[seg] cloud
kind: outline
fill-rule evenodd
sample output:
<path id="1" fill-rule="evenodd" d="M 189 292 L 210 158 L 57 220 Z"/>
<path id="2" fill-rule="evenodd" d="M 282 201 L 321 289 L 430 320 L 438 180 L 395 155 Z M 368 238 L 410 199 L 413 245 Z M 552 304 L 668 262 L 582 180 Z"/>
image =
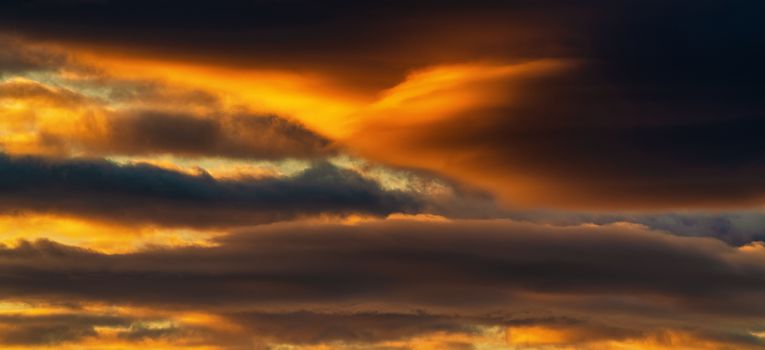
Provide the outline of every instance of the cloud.
<path id="1" fill-rule="evenodd" d="M 82 154 L 144 156 L 168 154 L 181 156 L 204 157 L 220 157 L 254 159 L 313 158 L 332 155 L 330 141 L 295 123 L 276 116 L 247 115 L 199 117 L 182 113 L 170 113 L 158 111 L 129 111 L 104 118 L 105 130 L 99 135 L 58 135 L 53 131 L 46 131 L 41 134 L 42 147 Z"/>
<path id="2" fill-rule="evenodd" d="M 98 156 L 121 155 L 136 156 L 171 155 L 191 157 L 221 157 L 249 159 L 317 158 L 335 153 L 331 141 L 296 122 L 272 115 L 234 114 L 217 110 L 214 105 L 208 107 L 209 111 L 198 113 L 185 101 L 190 99 L 203 104 L 205 99 L 192 92 L 183 93 L 155 86 L 137 91 L 127 87 L 125 93 L 137 93 L 144 106 L 153 106 L 146 101 L 151 96 L 164 100 L 166 104 L 159 107 L 144 109 L 127 107 L 115 108 L 102 98 L 88 96 L 68 88 L 52 86 L 26 79 L 13 79 L 0 83 L 0 101 L 5 101 L 16 106 L 0 109 L 7 117 L 2 123 L 24 137 L 7 136 L 3 143 L 6 149 L 15 153 L 37 153 L 59 155 L 81 155 Z M 173 111 L 174 104 L 184 104 L 185 108 Z M 120 89 L 119 84 L 113 86 L 109 87 Z"/>
<path id="3" fill-rule="evenodd" d="M 13 102 L 18 101 L 33 101 L 38 107 L 48 105 L 67 107 L 78 107 L 89 102 L 88 98 L 73 91 L 65 89 L 48 86 L 34 81 L 22 79 L 13 79 L 0 82 L 0 100 Z"/>
<path id="4" fill-rule="evenodd" d="M 129 319 L 116 316 L 79 314 L 44 315 L 38 316 L 17 315 L 0 315 L 0 323 L 3 327 L 0 331 L 0 343 L 7 345 L 40 346 L 49 346 L 64 343 L 80 341 L 88 337 L 97 337 L 96 327 L 112 327 L 127 326 L 131 323 Z"/>
<path id="5" fill-rule="evenodd" d="M 441 349 L 475 349 L 486 343 L 495 346 L 511 346 L 518 349 L 565 349 L 575 345 L 579 349 L 606 349 L 615 344 L 629 346 L 653 344 L 657 349 L 672 348 L 715 348 L 735 346 L 742 349 L 757 349 L 763 344 L 756 336 L 736 333 L 667 330 L 637 331 L 580 320 L 547 318 L 505 319 L 494 317 L 463 317 L 456 315 L 437 315 L 422 313 L 344 313 L 316 312 L 248 313 L 228 314 L 224 318 L 210 317 L 210 323 L 195 321 L 185 322 L 182 312 L 164 310 L 165 318 L 156 318 L 98 311 L 35 315 L 12 315 L 0 317 L 0 324 L 4 327 L 0 335 L 0 344 L 15 348 L 32 348 L 43 346 L 62 348 L 98 348 L 108 346 L 118 346 L 125 348 L 166 345 L 172 347 L 212 347 L 218 349 L 266 349 L 283 346 L 299 349 L 312 349 L 330 346 L 335 349 L 349 350 L 396 349 L 421 349 L 423 345 L 429 343 Z M 216 326 L 215 322 L 235 325 L 231 328 Z"/>
<path id="6" fill-rule="evenodd" d="M 0 291 L 9 299 L 83 301 L 200 310 L 220 314 L 252 332 L 279 341 L 306 344 L 337 341 L 370 342 L 436 332 L 469 334 L 483 327 L 511 327 L 540 326 L 578 333 L 582 342 L 603 339 L 621 340 L 638 338 L 667 329 L 693 333 L 705 339 L 724 335 L 754 346 L 762 341 L 751 333 L 763 328 L 759 321 L 765 311 L 758 302 L 765 290 L 763 282 L 765 251 L 758 243 L 737 248 L 712 239 L 672 236 L 630 225 L 556 227 L 499 220 L 481 221 L 419 222 L 403 220 L 369 221 L 353 225 L 288 223 L 263 226 L 219 239 L 218 246 L 177 248 L 108 255 L 46 241 L 26 242 L 0 250 Z"/>
<path id="7" fill-rule="evenodd" d="M 682 236 L 707 237 L 714 238 L 735 246 L 741 246 L 760 241 L 765 241 L 765 214 L 759 210 L 722 210 L 710 211 L 698 210 L 643 212 L 611 211 L 595 212 L 563 211 L 525 211 L 499 210 L 486 200 L 481 207 L 481 202 L 468 196 L 467 199 L 458 198 L 454 201 L 460 200 L 470 204 L 475 208 L 483 208 L 486 215 L 481 217 L 481 211 L 466 212 L 462 218 L 504 218 L 533 223 L 563 226 L 568 226 L 592 224 L 600 225 L 617 224 L 632 224 L 644 226 L 649 229 Z M 449 213 L 448 217 L 460 217 L 452 214 L 447 206 L 443 213 Z"/>
<path id="8" fill-rule="evenodd" d="M 26 38 L 60 43 L 107 57 L 135 57 L 162 62 L 178 62 L 255 71 L 301 72 L 339 82 L 346 94 L 360 93 L 370 101 L 384 88 L 436 86 L 430 90 L 403 96 L 400 107 L 373 103 L 369 110 L 345 101 L 338 92 L 319 106 L 337 102 L 317 119 L 312 115 L 297 116 L 303 120 L 343 120 L 349 111 L 356 132 L 344 142 L 353 152 L 394 165 L 424 168 L 500 194 L 507 204 L 528 208 L 660 210 L 694 208 L 750 208 L 763 204 L 762 159 L 762 90 L 754 83 L 765 76 L 759 39 L 763 34 L 755 16 L 763 7 L 754 3 L 631 1 L 593 6 L 587 2 L 526 1 L 502 2 L 488 0 L 469 5 L 458 2 L 395 2 L 358 4 L 342 0 L 319 6 L 314 1 L 192 2 L 158 7 L 145 1 L 97 3 L 56 1 L 2 3 L 0 21 Z M 442 73 L 423 83 L 415 72 L 426 70 Z M 194 80 L 218 84 L 209 71 Z M 560 63 L 557 69 L 534 68 L 534 64 Z M 287 100 L 290 107 L 298 104 L 278 93 L 272 101 Z M 228 90 L 245 90 L 248 84 L 232 84 Z M 318 108 L 312 103 L 310 108 L 292 108 L 306 114 Z M 313 88 L 313 96 L 324 96 L 320 88 Z M 46 20 L 54 12 L 58 21 Z M 177 16 L 178 7 L 188 15 Z M 476 69 L 444 69 L 457 66 Z"/>
<path id="9" fill-rule="evenodd" d="M 43 158 L 1 156 L 0 161 L 0 186 L 3 190 L 0 200 L 0 210 L 7 214 L 31 212 L 60 214 L 127 223 L 144 223 L 173 226 L 198 227 L 226 227 L 255 224 L 318 215 L 343 215 L 354 214 L 385 215 L 396 212 L 416 212 L 421 204 L 414 195 L 398 191 L 384 190 L 379 184 L 352 171 L 321 162 L 306 170 L 290 177 L 216 179 L 203 172 L 196 176 L 145 164 L 121 165 L 101 160 L 50 160 Z"/>
<path id="10" fill-rule="evenodd" d="M 589 223 L 599 224 L 624 223 L 632 223 L 645 226 L 652 229 L 683 236 L 713 237 L 732 245 L 742 246 L 759 241 L 765 241 L 765 214 L 756 210 L 751 211 L 687 212 L 634 213 L 630 214 L 556 213 L 540 213 L 535 215 L 527 214 L 527 216 L 519 215 L 520 219 L 562 225 L 567 225 Z"/>
<path id="11" fill-rule="evenodd" d="M 17 313 L 0 315 L 0 345 L 9 348 L 29 348 L 52 347 L 64 349 L 95 349 L 107 346 L 116 346 L 122 348 L 130 348 L 138 346 L 155 346 L 163 342 L 172 346 L 189 347 L 204 345 L 213 345 L 228 349 L 245 348 L 240 345 L 246 343 L 246 337 L 239 334 L 232 334 L 216 329 L 213 325 L 189 323 L 184 322 L 171 312 L 163 311 L 164 315 L 147 315 L 135 314 L 136 310 L 125 308 L 113 308 L 89 309 L 65 308 L 52 312 L 41 309 L 30 308 L 28 314 L 21 310 Z"/>
<path id="12" fill-rule="evenodd" d="M 269 338 L 273 343 L 310 344 L 317 344 L 339 342 L 354 344 L 363 344 L 402 340 L 425 334 L 441 332 L 470 334 L 479 332 L 474 321 L 439 315 L 371 312 L 361 313 L 339 313 L 298 311 L 280 313 L 244 312 L 227 315 L 227 318 L 246 328 L 250 332 Z"/>
<path id="13" fill-rule="evenodd" d="M 590 210 L 655 210 L 701 208 L 754 208 L 763 203 L 763 169 L 759 162 L 764 147 L 756 131 L 763 128 L 763 105 L 757 97 L 760 91 L 749 78 L 765 76 L 765 72 L 755 58 L 763 55 L 756 42 L 762 33 L 749 25 L 754 21 L 737 6 L 723 8 L 706 3 L 691 14 L 687 7 L 667 5 L 652 13 L 653 6 L 631 4 L 624 9 L 630 13 L 614 12 L 615 18 L 625 19 L 624 23 L 602 19 L 592 24 L 599 31 L 582 33 L 593 43 L 577 55 L 557 59 L 558 69 L 545 69 L 545 59 L 519 63 L 470 64 L 466 66 L 442 66 L 411 75 L 405 82 L 390 90 L 388 101 L 401 99 L 400 103 L 386 104 L 386 99 L 370 112 L 377 116 L 362 124 L 348 142 L 365 156 L 394 164 L 426 168 L 490 190 L 502 196 L 506 204 L 521 207 Z M 708 20 L 713 17 L 733 26 L 718 37 L 710 34 Z M 647 27 L 655 32 L 648 36 L 641 28 Z M 383 117 L 397 114 L 397 119 Z"/>
<path id="14" fill-rule="evenodd" d="M 0 36 L 0 47 L 2 49 L 0 53 L 0 78 L 8 76 L 24 74 L 33 72 L 54 71 L 68 64 L 69 58 L 64 51 L 58 50 L 53 50 L 43 45 L 31 45 L 21 40 L 16 36 L 3 33 Z"/>
<path id="15" fill-rule="evenodd" d="M 174 348 L 398 350 L 511 348 L 600 350 L 618 348 L 695 349 L 765 349 L 765 246 L 762 242 L 763 166 L 763 58 L 761 4 L 746 2 L 632 0 L 598 4 L 588 1 L 385 1 L 169 1 L 160 6 L 150 1 L 0 1 L 0 33 L 14 33 L 0 40 L 0 141 L 8 155 L 0 155 L 0 213 L 11 219 L 5 225 L 42 220 L 4 235 L 28 239 L 0 246 L 0 294 L 4 299 L 51 305 L 81 305 L 79 310 L 28 310 L 12 315 L 0 304 L 1 347 L 112 348 Z M 293 175 L 223 176 L 100 159 L 147 159 L 189 170 L 193 162 L 219 162 L 226 170 L 256 160 L 304 159 L 314 163 Z M 144 242 L 179 239 L 162 246 L 105 248 L 88 240 L 132 229 L 165 231 Z M 368 164 L 345 159 L 321 160 L 341 153 L 367 159 Z M 511 216 L 528 222 L 490 218 Z M 83 245 L 67 245 L 41 236 Z"/>

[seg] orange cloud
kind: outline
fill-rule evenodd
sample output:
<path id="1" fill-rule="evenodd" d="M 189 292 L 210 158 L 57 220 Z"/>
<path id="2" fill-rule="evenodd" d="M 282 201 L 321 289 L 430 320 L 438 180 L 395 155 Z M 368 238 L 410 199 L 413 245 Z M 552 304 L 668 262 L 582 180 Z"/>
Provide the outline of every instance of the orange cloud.
<path id="1" fill-rule="evenodd" d="M 276 114 L 296 119 L 313 129 L 330 136 L 342 135 L 345 131 L 345 117 L 361 106 L 368 97 L 333 86 L 332 81 L 322 76 L 310 73 L 297 73 L 289 71 L 227 68 L 200 64 L 181 63 L 172 61 L 153 60 L 148 58 L 115 56 L 102 52 L 95 53 L 83 52 L 76 55 L 81 63 L 101 70 L 113 78 L 157 81 L 190 89 L 198 89 L 220 97 L 224 110 L 237 111 L 244 108 L 255 113 Z"/>
<path id="2" fill-rule="evenodd" d="M 438 126 L 445 123 L 466 124 L 467 129 L 483 125 L 486 121 L 483 111 L 489 110 L 513 103 L 513 98 L 521 98 L 522 82 L 529 78 L 555 74 L 572 66 L 572 62 L 543 60 L 516 64 L 496 64 L 484 63 L 437 67 L 413 73 L 401 84 L 387 91 L 380 100 L 355 115 L 354 128 L 349 137 L 343 139 L 352 151 L 375 160 L 406 167 L 423 168 L 484 188 L 500 195 L 506 200 L 506 204 L 529 201 L 539 192 L 541 184 L 532 177 L 511 169 L 488 169 L 480 165 L 483 149 L 459 144 L 449 145 L 449 133 L 460 130 L 437 130 Z M 509 121 L 514 116 L 508 114 Z"/>

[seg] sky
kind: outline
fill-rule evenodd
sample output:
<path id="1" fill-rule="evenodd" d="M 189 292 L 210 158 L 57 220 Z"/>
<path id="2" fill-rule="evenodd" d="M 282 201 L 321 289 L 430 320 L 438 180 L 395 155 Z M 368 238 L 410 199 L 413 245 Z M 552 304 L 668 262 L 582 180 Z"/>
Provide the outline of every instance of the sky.
<path id="1" fill-rule="evenodd" d="M 0 2 L 0 348 L 84 350 L 744 350 L 765 349 L 765 44 L 764 4 L 756 1 L 563 0 L 323 0 L 7 0 Z"/>

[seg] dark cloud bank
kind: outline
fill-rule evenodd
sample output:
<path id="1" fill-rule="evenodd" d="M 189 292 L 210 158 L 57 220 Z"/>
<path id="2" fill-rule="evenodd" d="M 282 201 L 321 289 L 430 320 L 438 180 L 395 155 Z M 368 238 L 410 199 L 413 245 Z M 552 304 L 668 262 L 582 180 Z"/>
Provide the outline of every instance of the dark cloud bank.
<path id="1" fill-rule="evenodd" d="M 162 293 L 137 290 L 122 296 L 117 284 L 105 283 L 80 290 L 81 284 L 54 283 L 55 277 L 48 285 L 85 296 L 134 298 L 166 302 L 203 301 L 212 296 L 205 288 L 189 288 L 193 284 L 220 279 L 208 285 L 232 302 L 250 300 L 254 302 L 317 300 L 351 300 L 355 297 L 411 300 L 423 305 L 445 305 L 464 302 L 468 305 L 493 305 L 509 296 L 510 291 L 529 290 L 540 292 L 633 294 L 656 293 L 692 303 L 684 306 L 712 312 L 724 311 L 715 306 L 740 304 L 742 299 L 717 297 L 762 292 L 762 253 L 757 246 L 742 250 L 708 238 L 676 237 L 629 226 L 555 227 L 499 221 L 462 221 L 434 223 L 393 220 L 388 223 L 372 223 L 356 225 L 317 225 L 285 224 L 264 226 L 251 233 L 234 235 L 220 240 L 221 247 L 164 250 L 122 255 L 105 255 L 42 241 L 7 249 L 3 254 L 12 267 L 45 267 L 40 271 L 104 271 L 93 278 L 110 278 L 110 274 L 129 276 L 133 272 L 167 286 Z M 480 298 L 459 298 L 465 291 L 462 286 L 484 297 Z M 758 314 L 762 311 L 755 304 L 747 309 L 728 311 Z M 227 283 L 252 283 L 249 288 L 222 288 Z M 432 294 L 433 290 L 454 283 L 453 287 Z M 39 285 L 40 292 L 45 292 L 47 286 Z M 175 294 L 173 290 L 189 292 Z M 141 273 L 152 271 L 157 275 Z M 58 277 L 68 279 L 69 274 Z"/>
<path id="2" fill-rule="evenodd" d="M 32 300 L 90 301 L 201 310 L 221 314 L 263 335 L 293 343 L 316 343 L 336 341 L 371 342 L 439 331 L 470 333 L 480 326 L 543 325 L 597 334 L 606 339 L 624 339 L 672 328 L 692 332 L 707 338 L 726 337 L 751 346 L 764 346 L 761 340 L 747 332 L 762 330 L 761 320 L 765 311 L 760 300 L 765 292 L 765 248 L 759 245 L 738 249 L 712 239 L 670 236 L 630 226 L 602 226 L 556 227 L 500 221 L 413 222 L 396 220 L 348 225 L 275 224 L 222 238 L 217 247 L 165 249 L 114 255 L 107 255 L 46 241 L 27 242 L 0 250 L 0 290 L 6 298 Z"/>
<path id="3" fill-rule="evenodd" d="M 119 165 L 107 161 L 91 160 L 66 160 L 60 161 L 31 157 L 14 157 L 3 155 L 0 159 L 0 209 L 6 213 L 38 212 L 63 214 L 129 223 L 149 223 L 173 226 L 220 227 L 254 224 L 323 214 L 332 215 L 360 214 L 385 215 L 395 212 L 416 212 L 421 204 L 417 198 L 408 193 L 383 190 L 378 183 L 363 177 L 354 171 L 338 168 L 328 163 L 318 162 L 310 168 L 291 177 L 250 179 L 216 179 L 205 173 L 191 175 L 145 164 Z"/>

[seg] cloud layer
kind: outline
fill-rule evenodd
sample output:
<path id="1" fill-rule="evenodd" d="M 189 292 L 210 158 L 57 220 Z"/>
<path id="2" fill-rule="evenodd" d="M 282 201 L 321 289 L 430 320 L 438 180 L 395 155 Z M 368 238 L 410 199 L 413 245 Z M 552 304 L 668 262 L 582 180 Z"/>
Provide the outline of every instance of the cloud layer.
<path id="1" fill-rule="evenodd" d="M 386 215 L 391 213 L 417 211 L 421 204 L 413 194 L 383 189 L 378 183 L 363 177 L 354 171 L 338 168 L 328 163 L 318 163 L 309 169 L 290 177 L 223 179 L 216 179 L 204 172 L 193 175 L 145 164 L 121 165 L 106 161 L 92 160 L 49 160 L 42 158 L 1 156 L 0 161 L 0 209 L 6 213 L 52 213 L 129 223 L 148 223 L 161 225 L 195 227 L 227 227 L 262 223 L 318 215 L 344 215 L 355 214 Z"/>
<path id="2" fill-rule="evenodd" d="M 758 321 L 765 312 L 758 301 L 765 290 L 763 262 L 765 250 L 760 243 L 735 249 L 718 241 L 702 238 L 674 237 L 628 225 L 557 227 L 501 221 L 412 222 L 395 220 L 370 222 L 353 225 L 281 223 L 221 238 L 217 247 L 165 249 L 117 255 L 106 255 L 48 241 L 26 242 L 0 251 L 0 266 L 3 294 L 12 299 L 114 303 L 203 310 L 223 315 L 253 332 L 282 342 L 311 344 L 338 341 L 371 343 L 437 332 L 476 333 L 482 327 L 540 326 L 587 334 L 580 341 L 637 338 L 665 329 L 691 331 L 705 338 L 728 337 L 745 346 L 763 346 L 762 340 L 747 332 L 759 332 L 764 325 Z"/>

